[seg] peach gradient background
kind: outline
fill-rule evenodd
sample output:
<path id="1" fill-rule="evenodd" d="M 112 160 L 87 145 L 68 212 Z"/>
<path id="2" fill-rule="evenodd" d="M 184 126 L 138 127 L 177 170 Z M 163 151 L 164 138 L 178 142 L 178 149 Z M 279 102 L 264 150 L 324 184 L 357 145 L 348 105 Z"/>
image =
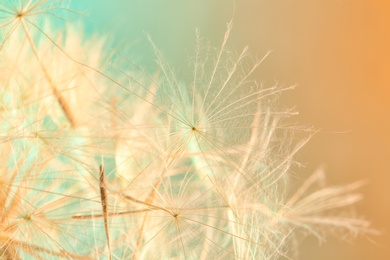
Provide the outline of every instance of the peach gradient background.
<path id="1" fill-rule="evenodd" d="M 302 123 L 312 125 L 325 131 L 335 131 L 352 130 L 344 134 L 318 133 L 301 152 L 298 159 L 308 166 L 301 171 L 307 174 L 321 164 L 325 165 L 330 183 L 337 184 L 366 178 L 370 183 L 361 190 L 366 197 L 358 206 L 358 211 L 372 221 L 374 226 L 384 232 L 383 236 L 371 238 L 378 244 L 372 243 L 363 237 L 350 245 L 332 239 L 324 247 L 318 247 L 317 242 L 310 239 L 303 243 L 300 259 L 370 259 L 381 260 L 390 259 L 390 158 L 390 1 L 331 0 L 323 1 L 303 0 L 305 1 L 264 1 L 240 7 L 237 3 L 236 29 L 240 31 L 241 42 L 247 42 L 255 48 L 266 46 L 274 51 L 265 66 L 269 73 L 266 77 L 270 79 L 276 79 L 282 84 L 299 83 L 298 89 L 284 96 L 284 103 L 296 106 L 301 115 L 296 119 Z"/>
<path id="2" fill-rule="evenodd" d="M 390 1 L 379 0 L 236 0 L 233 31 L 230 43 L 231 49 L 238 50 L 248 44 L 253 53 L 265 54 L 268 50 L 274 50 L 255 76 L 266 85 L 272 85 L 276 81 L 285 86 L 298 83 L 299 87 L 295 90 L 285 94 L 282 98 L 283 105 L 287 107 L 296 106 L 300 114 L 295 120 L 301 124 L 313 126 L 324 131 L 315 136 L 296 158 L 307 166 L 299 172 L 298 178 L 304 178 L 321 165 L 325 166 L 330 184 L 343 184 L 356 180 L 367 179 L 370 183 L 361 190 L 366 197 L 358 206 L 358 211 L 373 223 L 384 234 L 378 237 L 362 238 L 348 244 L 331 237 L 326 245 L 320 246 L 312 237 L 303 242 L 300 256 L 301 260 L 322 259 L 381 260 L 390 259 L 390 50 Z M 199 28 L 203 37 L 210 39 L 213 44 L 219 44 L 225 31 L 226 22 L 231 19 L 234 1 L 220 0 L 203 0 L 189 1 L 163 0 L 127 1 L 121 0 L 103 1 L 81 0 L 77 3 L 81 9 L 89 10 L 89 27 L 92 31 L 102 26 L 125 45 L 129 46 L 141 64 L 153 57 L 143 46 L 147 45 L 143 32 L 148 32 L 169 60 L 178 65 L 186 60 L 194 43 L 195 27 Z M 351 131 L 346 133 L 335 132 Z"/>

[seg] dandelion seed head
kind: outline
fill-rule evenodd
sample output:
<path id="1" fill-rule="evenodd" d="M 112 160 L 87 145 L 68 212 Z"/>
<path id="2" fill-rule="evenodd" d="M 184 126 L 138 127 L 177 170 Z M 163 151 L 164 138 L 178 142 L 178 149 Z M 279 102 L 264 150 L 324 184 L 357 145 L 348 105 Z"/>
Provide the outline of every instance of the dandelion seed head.
<path id="1" fill-rule="evenodd" d="M 7 259 L 26 258 L 49 259 L 129 259 L 270 259 L 291 258 L 299 236 L 310 234 L 322 241 L 329 230 L 348 236 L 374 233 L 368 222 L 346 209 L 363 198 L 356 190 L 362 183 L 333 187 L 317 184 L 323 181 L 323 174 L 317 172 L 294 191 L 289 190 L 289 178 L 295 155 L 311 137 L 296 141 L 294 135 L 302 129 L 284 123 L 285 119 L 296 112 L 277 108 L 277 96 L 293 87 L 263 86 L 251 75 L 262 67 L 267 54 L 261 59 L 252 58 L 247 47 L 238 53 L 228 49 L 228 40 L 232 26 L 230 22 L 219 47 L 213 48 L 197 34 L 196 49 L 189 65 L 191 71 L 183 77 L 164 58 L 156 45 L 151 41 L 158 69 L 152 76 L 124 57 L 117 64 L 105 50 L 106 38 L 84 38 L 82 27 L 65 22 L 60 28 L 53 22 L 72 14 L 63 1 L 19 1 L 0 3 L 0 85 L 0 135 L 0 256 Z"/>

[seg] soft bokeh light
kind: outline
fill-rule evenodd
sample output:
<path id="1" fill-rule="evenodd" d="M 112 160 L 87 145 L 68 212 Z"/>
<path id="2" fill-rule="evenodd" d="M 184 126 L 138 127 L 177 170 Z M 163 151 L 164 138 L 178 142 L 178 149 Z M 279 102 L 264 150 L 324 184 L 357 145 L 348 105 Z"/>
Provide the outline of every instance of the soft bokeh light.
<path id="1" fill-rule="evenodd" d="M 258 72 L 256 76 L 266 84 L 272 84 L 276 81 L 283 85 L 300 84 L 297 89 L 284 95 L 285 106 L 296 106 L 301 115 L 295 119 L 303 124 L 312 125 L 321 130 L 301 152 L 298 159 L 308 166 L 297 173 L 297 179 L 307 175 L 319 165 L 325 165 L 331 183 L 343 183 L 360 179 L 368 179 L 369 183 L 363 190 L 366 199 L 359 204 L 358 210 L 372 221 L 375 227 L 385 232 L 382 236 L 372 238 L 376 244 L 363 237 L 351 245 L 332 241 L 320 248 L 315 241 L 305 241 L 301 255 L 302 259 L 379 259 L 390 259 L 388 232 L 390 213 L 390 115 L 390 37 L 388 32 L 390 21 L 390 4 L 385 1 L 309 1 L 236 1 L 235 6 L 233 35 L 231 45 L 241 47 L 248 44 L 253 52 L 260 55 L 269 50 L 274 51 Z M 186 53 L 192 46 L 196 27 L 204 37 L 216 42 L 223 37 L 226 23 L 231 19 L 234 7 L 233 1 L 198 1 L 190 2 L 164 1 L 116 1 L 97 1 L 94 7 L 87 1 L 80 1 L 86 10 L 91 10 L 90 22 L 94 29 L 102 25 L 117 28 L 114 34 L 118 41 L 141 45 L 146 44 L 144 32 L 149 33 L 158 46 L 164 51 L 165 55 L 177 63 L 186 62 Z M 151 52 L 145 52 L 146 60 L 152 57 Z"/>
<path id="2" fill-rule="evenodd" d="M 178 67 L 188 59 L 188 53 L 192 53 L 195 37 L 195 28 L 199 28 L 202 36 L 216 44 L 220 43 L 226 29 L 226 23 L 233 17 L 234 25 L 229 49 L 239 50 L 247 44 L 253 53 L 262 56 L 269 50 L 273 51 L 257 72 L 256 78 L 269 86 L 277 82 L 284 86 L 299 84 L 298 88 L 282 96 L 283 106 L 294 107 L 301 113 L 294 120 L 304 125 L 311 125 L 321 130 L 301 152 L 297 159 L 307 166 L 295 172 L 296 179 L 303 179 L 321 165 L 325 166 L 331 184 L 347 183 L 355 180 L 368 179 L 368 185 L 363 188 L 365 198 L 358 206 L 358 211 L 372 221 L 374 227 L 384 232 L 380 237 L 361 238 L 348 244 L 335 239 L 320 248 L 312 237 L 302 244 L 301 259 L 390 259 L 390 221 L 390 96 L 390 5 L 388 1 L 337 0 L 317 1 L 310 0 L 294 1 L 289 0 L 235 1 L 178 1 L 168 0 L 130 1 L 120 0 L 102 1 L 78 0 L 71 4 L 78 10 L 86 11 L 87 31 L 106 33 L 127 52 L 132 53 L 138 63 L 147 67 L 153 63 L 153 53 L 146 40 L 145 33 L 150 34 L 152 39 L 172 63 Z"/>

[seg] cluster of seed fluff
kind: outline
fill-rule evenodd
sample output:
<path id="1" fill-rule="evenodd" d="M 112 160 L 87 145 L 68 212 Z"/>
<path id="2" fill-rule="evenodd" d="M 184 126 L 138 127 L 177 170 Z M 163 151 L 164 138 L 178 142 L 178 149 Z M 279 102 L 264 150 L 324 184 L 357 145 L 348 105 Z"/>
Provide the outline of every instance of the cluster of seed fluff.
<path id="1" fill-rule="evenodd" d="M 291 88 L 264 87 L 256 83 L 251 75 L 263 61 L 248 55 L 247 48 L 237 53 L 228 52 L 226 46 L 231 28 L 230 23 L 218 49 L 212 48 L 197 34 L 196 47 L 186 80 L 180 80 L 153 44 L 158 69 L 152 75 L 140 70 L 125 57 L 119 57 L 114 64 L 112 58 L 104 49 L 104 39 L 82 37 L 79 26 L 68 24 L 60 29 L 50 22 L 69 13 L 59 1 L 35 0 L 7 0 L 0 4 L 0 251 L 0 259 L 295 259 L 297 251 L 296 242 L 299 236 L 309 233 L 322 239 L 325 232 L 334 229 L 346 236 L 369 231 L 369 224 L 346 211 L 338 210 L 359 201 L 360 195 L 353 192 L 361 183 L 340 187 L 322 187 L 323 174 L 319 170 L 296 190 L 290 188 L 289 175 L 294 155 L 309 138 L 297 142 L 295 137 L 302 129 L 288 125 L 284 120 L 294 112 L 277 109 L 276 101 L 281 92 Z"/>

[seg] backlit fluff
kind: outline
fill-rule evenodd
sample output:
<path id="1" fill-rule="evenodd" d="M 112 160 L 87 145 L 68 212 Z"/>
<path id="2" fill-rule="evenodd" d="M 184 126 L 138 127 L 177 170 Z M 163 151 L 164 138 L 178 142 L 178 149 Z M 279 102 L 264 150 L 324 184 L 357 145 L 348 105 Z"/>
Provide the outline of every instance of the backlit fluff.
<path id="1" fill-rule="evenodd" d="M 1 47 L 0 56 L 1 140 L 0 195 L 0 256 L 5 259 L 33 258 L 42 259 L 262 259 L 296 258 L 295 238 L 309 233 L 323 239 L 327 230 L 337 230 L 345 235 L 372 232 L 369 223 L 342 209 L 360 200 L 361 196 L 354 191 L 361 183 L 338 187 L 322 187 L 318 184 L 322 177 L 321 172 L 315 174 L 294 191 L 289 186 L 289 172 L 294 156 L 309 138 L 295 143 L 292 137 L 303 129 L 282 123 L 285 118 L 294 115 L 292 111 L 278 109 L 277 98 L 282 92 L 294 88 L 264 87 L 251 76 L 267 55 L 258 59 L 251 57 L 247 48 L 235 54 L 226 48 L 232 26 L 230 22 L 218 50 L 213 49 L 197 34 L 196 48 L 188 74 L 182 80 L 153 43 L 156 59 L 157 71 L 151 75 L 141 70 L 124 57 L 106 67 L 112 58 L 105 50 L 104 39 L 83 37 L 80 27 L 67 24 L 61 28 L 50 21 L 56 17 L 69 15 L 62 1 L 5 1 L 0 6 Z"/>

